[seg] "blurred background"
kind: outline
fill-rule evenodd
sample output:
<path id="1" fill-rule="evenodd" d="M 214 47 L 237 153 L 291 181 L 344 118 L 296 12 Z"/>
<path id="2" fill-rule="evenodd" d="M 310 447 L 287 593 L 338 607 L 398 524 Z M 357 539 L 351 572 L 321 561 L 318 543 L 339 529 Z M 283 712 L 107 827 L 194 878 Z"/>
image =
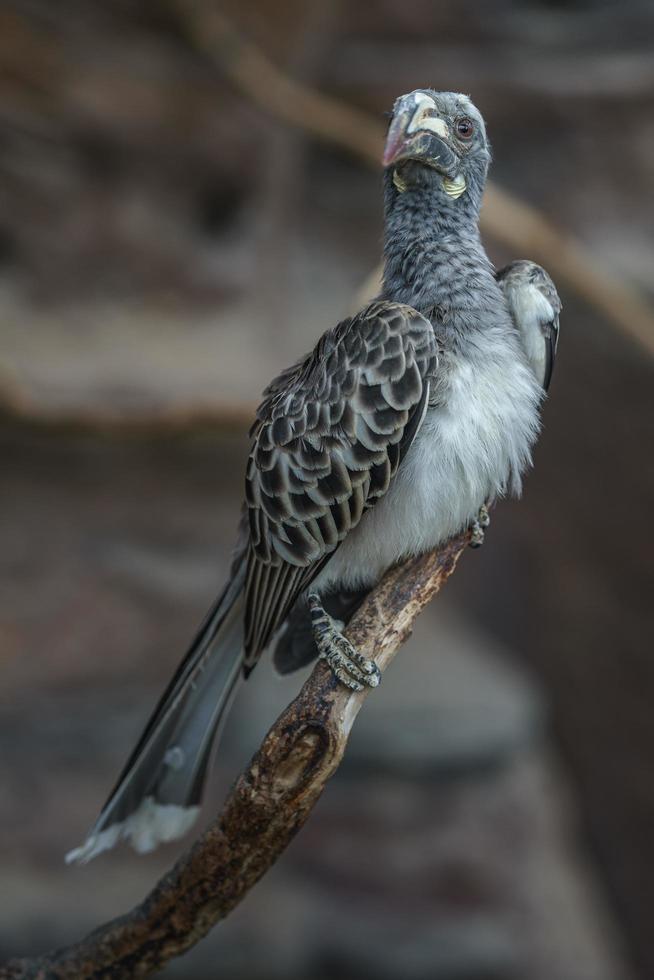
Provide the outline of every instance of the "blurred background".
<path id="1" fill-rule="evenodd" d="M 295 0 L 187 4 L 117 0 L 3 0 L 0 17 L 0 957 L 36 953 L 73 940 L 139 901 L 184 846 L 139 859 L 123 848 L 83 868 L 65 868 L 62 855 L 84 837 L 167 678 L 225 576 L 240 499 L 248 420 L 262 386 L 346 313 L 381 255 L 381 177 L 356 148 L 313 136 L 320 111 L 289 87 L 273 107 L 267 65 L 357 111 L 369 145 L 396 95 L 424 85 L 468 92 L 486 117 L 495 155 L 492 178 L 585 247 L 593 264 L 652 300 L 651 194 L 654 152 L 654 8 L 649 1 L 373 0 L 365 4 Z M 171 978 L 409 978 L 415 980 L 649 980 L 654 974 L 654 674 L 652 602 L 645 576 L 652 543 L 651 358 L 614 317 L 582 298 L 564 268 L 562 338 L 542 435 L 523 500 L 497 506 L 484 549 L 467 554 L 357 721 L 347 757 L 306 826 L 270 874 L 210 937 L 162 974 Z M 203 816 L 204 823 L 303 677 L 277 678 L 262 661 L 234 709 Z M 488 250 L 497 265 L 517 256 L 546 261 L 535 239 L 516 252 L 501 234 L 486 234 Z"/>

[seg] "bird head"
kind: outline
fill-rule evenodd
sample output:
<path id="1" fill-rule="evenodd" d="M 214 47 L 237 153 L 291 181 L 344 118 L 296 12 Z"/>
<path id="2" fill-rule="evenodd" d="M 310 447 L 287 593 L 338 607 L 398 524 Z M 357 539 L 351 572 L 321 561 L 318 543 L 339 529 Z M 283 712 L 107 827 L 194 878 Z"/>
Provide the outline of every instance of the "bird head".
<path id="1" fill-rule="evenodd" d="M 454 199 L 463 195 L 468 188 L 483 186 L 490 159 L 490 150 L 482 116 L 467 96 L 456 93 L 419 89 L 397 99 L 393 111 L 383 156 L 383 166 L 391 175 L 396 189 L 401 193 L 413 185 L 424 186 L 425 181 L 437 178 L 447 196 Z"/>

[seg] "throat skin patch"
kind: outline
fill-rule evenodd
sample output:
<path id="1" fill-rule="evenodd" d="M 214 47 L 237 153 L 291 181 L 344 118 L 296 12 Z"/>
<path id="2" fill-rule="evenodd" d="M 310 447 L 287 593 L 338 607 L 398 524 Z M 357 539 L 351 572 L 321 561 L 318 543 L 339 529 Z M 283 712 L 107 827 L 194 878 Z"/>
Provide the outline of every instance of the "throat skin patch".
<path id="1" fill-rule="evenodd" d="M 456 178 L 452 179 L 444 177 L 442 182 L 445 193 L 453 199 L 458 199 L 465 191 L 467 186 L 464 176 L 459 174 Z M 393 172 L 393 184 L 399 193 L 404 193 L 407 189 L 407 185 L 399 174 L 397 168 Z"/>
<path id="2" fill-rule="evenodd" d="M 394 169 L 393 174 L 393 183 L 395 187 L 399 193 L 404 193 L 407 189 L 407 185 L 402 179 L 399 174 L 397 169 Z"/>
<path id="3" fill-rule="evenodd" d="M 443 178 L 443 187 L 447 195 L 455 199 L 461 196 L 466 189 L 466 182 L 463 175 L 459 175 L 451 180 L 448 178 Z"/>

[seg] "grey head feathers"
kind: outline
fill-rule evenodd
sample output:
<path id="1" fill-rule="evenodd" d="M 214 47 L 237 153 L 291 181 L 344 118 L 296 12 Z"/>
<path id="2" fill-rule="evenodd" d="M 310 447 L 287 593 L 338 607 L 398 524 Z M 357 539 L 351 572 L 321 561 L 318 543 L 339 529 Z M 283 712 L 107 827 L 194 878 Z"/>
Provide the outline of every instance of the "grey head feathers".
<path id="1" fill-rule="evenodd" d="M 389 128 L 384 156 L 385 176 L 385 207 L 387 220 L 408 188 L 429 198 L 430 211 L 443 218 L 454 219 L 458 225 L 477 221 L 491 155 L 483 117 L 468 97 L 457 93 L 420 89 L 399 98 L 395 104 Z"/>

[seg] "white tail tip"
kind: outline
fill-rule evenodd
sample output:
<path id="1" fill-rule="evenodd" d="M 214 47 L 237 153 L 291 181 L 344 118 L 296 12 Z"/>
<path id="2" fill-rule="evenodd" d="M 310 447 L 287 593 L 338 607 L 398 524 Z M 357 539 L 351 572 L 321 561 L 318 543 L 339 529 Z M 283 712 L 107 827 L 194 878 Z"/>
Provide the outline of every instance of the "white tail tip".
<path id="1" fill-rule="evenodd" d="M 159 804 L 151 797 L 146 797 L 141 803 L 137 810 L 121 823 L 112 825 L 98 833 L 91 832 L 83 844 L 67 853 L 65 857 L 66 863 L 86 863 L 104 851 L 112 848 L 120 840 L 127 840 L 137 852 L 143 854 L 152 851 L 161 843 L 173 841 L 185 835 L 197 818 L 199 806 L 185 807 L 173 804 Z"/>

